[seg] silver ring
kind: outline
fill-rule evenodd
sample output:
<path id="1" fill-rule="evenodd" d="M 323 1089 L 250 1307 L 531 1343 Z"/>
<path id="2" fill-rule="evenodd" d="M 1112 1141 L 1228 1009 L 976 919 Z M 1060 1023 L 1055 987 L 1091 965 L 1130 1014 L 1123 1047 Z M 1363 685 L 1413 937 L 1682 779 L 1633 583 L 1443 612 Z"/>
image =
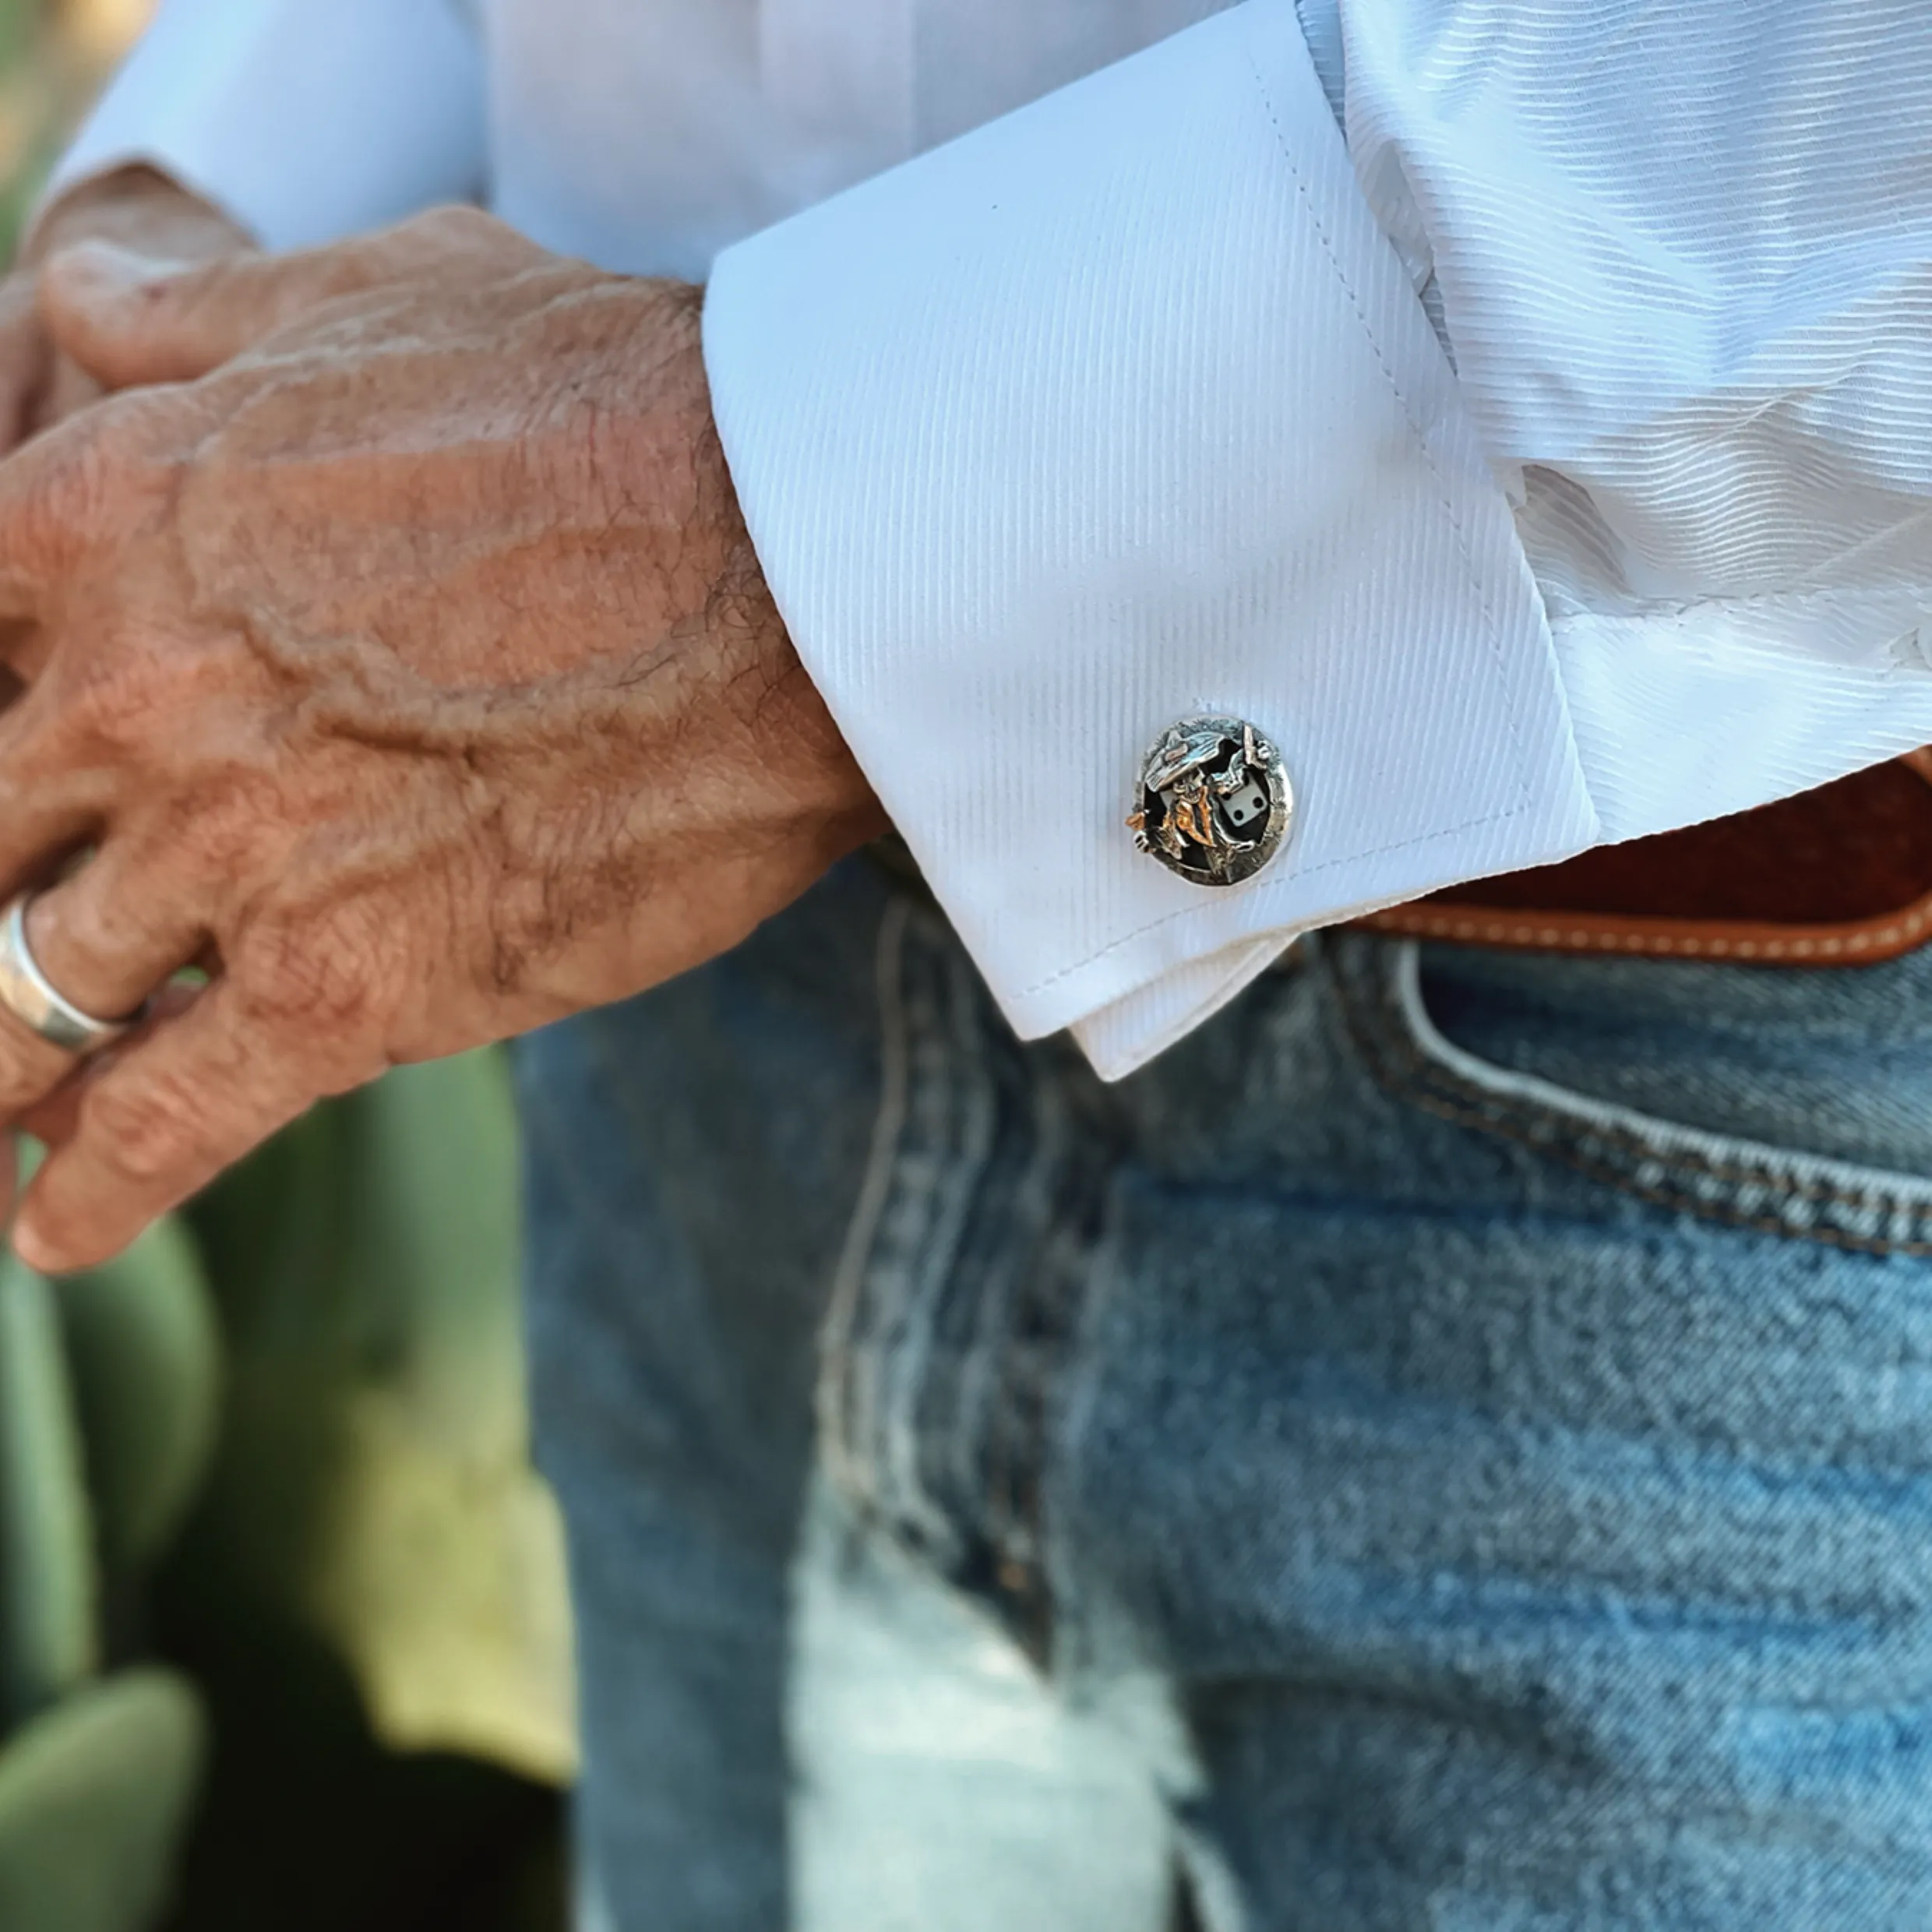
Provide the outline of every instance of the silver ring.
<path id="1" fill-rule="evenodd" d="M 125 1035 L 134 1021 L 105 1021 L 90 1014 L 71 1003 L 51 985 L 33 957 L 26 936 L 25 916 L 35 894 L 24 891 L 11 901 L 0 929 L 0 1004 L 36 1035 L 63 1051 L 79 1056 L 93 1053 Z"/>

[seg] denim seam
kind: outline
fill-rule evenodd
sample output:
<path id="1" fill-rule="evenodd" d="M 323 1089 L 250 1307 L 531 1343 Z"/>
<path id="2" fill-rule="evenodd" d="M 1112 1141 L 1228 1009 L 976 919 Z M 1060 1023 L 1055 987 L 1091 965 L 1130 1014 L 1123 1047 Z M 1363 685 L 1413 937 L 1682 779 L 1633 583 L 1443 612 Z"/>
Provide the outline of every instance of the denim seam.
<path id="1" fill-rule="evenodd" d="M 943 1543 L 954 1526 L 924 1481 L 918 1412 L 924 1357 L 945 1279 L 946 1222 L 957 1222 L 967 1158 L 959 1151 L 966 1099 L 947 1072 L 958 1059 L 945 1043 L 950 1003 L 943 991 L 913 984 L 908 940 L 918 915 L 910 901 L 899 901 L 882 924 L 877 952 L 878 996 L 882 1035 L 882 1093 L 866 1182 L 841 1257 L 833 1315 L 828 1317 L 821 1384 L 828 1470 L 860 1510 L 873 1514 L 909 1540 Z"/>
<path id="2" fill-rule="evenodd" d="M 1474 1105 L 1412 1091 L 1402 1096 L 1411 1104 L 1449 1122 L 1487 1131 L 1643 1201 L 1748 1230 L 1878 1256 L 1932 1256 L 1932 1241 L 1859 1236 L 1842 1229 L 1797 1225 L 1781 1216 L 1750 1214 L 1739 1208 L 1703 1199 L 1691 1193 L 1648 1185 L 1608 1162 L 1594 1160 L 1580 1151 L 1556 1145 L 1504 1120 L 1490 1118 Z"/>
<path id="3" fill-rule="evenodd" d="M 819 1397 L 826 1468 L 844 1493 L 922 1558 L 945 1569 L 984 1557 L 1027 1609 L 1028 1625 L 1043 1633 L 1047 1612 L 1039 1585 L 1042 1440 L 1055 1366 L 1031 1341 L 1052 1341 L 1062 1326 L 1060 1267 L 1038 1267 L 1030 1244 L 1003 1243 L 989 1266 L 965 1265 L 962 1247 L 997 1148 L 996 1101 L 985 1091 L 978 983 L 962 955 L 905 901 L 887 915 L 876 949 L 882 1051 L 881 1091 L 866 1176 L 844 1241 L 823 1334 Z M 1056 1166 L 1038 1152 L 1028 1156 L 1026 1177 L 1049 1204 L 1030 1221 L 1051 1228 Z M 954 1311 L 964 1314 L 970 1332 L 959 1359 L 934 1347 L 936 1334 Z M 994 1394 L 985 1407 L 970 1397 L 976 1373 Z M 1024 1571 L 1025 1588 L 1014 1586 L 1011 1563 Z"/>
<path id="4" fill-rule="evenodd" d="M 1049 1464 L 1067 1370 L 1084 1317 L 1116 1151 L 1112 1142 L 1070 1115 L 1064 1088 L 1049 1078 L 1031 1088 L 1036 1141 L 1031 1165 L 1045 1204 L 1023 1276 L 1008 1310 L 1000 1362 L 1007 1396 L 1000 1412 L 1003 1426 L 988 1443 L 988 1533 L 1016 1613 L 1024 1616 L 1023 1645 L 1044 1666 L 1052 1654 L 1058 1616 L 1049 1564 L 1046 1500 Z"/>
<path id="5" fill-rule="evenodd" d="M 907 1109 L 893 1157 L 887 1211 L 866 1262 L 855 1334 L 855 1353 L 871 1359 L 882 1394 L 867 1422 L 873 1501 L 885 1518 L 909 1540 L 933 1553 L 954 1548 L 960 1524 L 929 1483 L 924 1412 L 933 1391 L 932 1344 L 955 1280 L 960 1239 L 987 1156 L 990 1126 L 969 1082 L 980 1069 L 971 1043 L 955 1038 L 965 1023 L 966 988 L 946 946 L 904 944 L 898 952 L 901 1020 L 905 1045 Z M 908 924 L 908 941 L 929 923 Z"/>
<path id="6" fill-rule="evenodd" d="M 1053 1640 L 1054 1613 L 1047 1561 L 1046 1472 L 1066 1363 L 1079 1322 L 1108 1169 L 1056 1084 L 1017 1056 L 1007 1033 L 968 962 L 936 918 L 906 900 L 887 915 L 876 943 L 882 1081 L 868 1165 L 840 1257 L 823 1333 L 819 1399 L 825 1469 L 840 1491 L 915 1560 L 992 1599 L 1028 1652 L 1044 1665 Z"/>
<path id="7" fill-rule="evenodd" d="M 896 1188 L 897 1150 L 905 1126 L 908 1082 L 907 1043 L 899 974 L 909 902 L 895 894 L 882 918 L 876 945 L 876 982 L 880 1047 L 880 1090 L 866 1171 L 837 1265 L 821 1338 L 816 1403 L 820 1449 L 830 1478 L 855 1498 L 867 1493 L 865 1459 L 858 1452 L 856 1393 L 851 1384 L 855 1369 L 855 1345 L 868 1269 L 883 1217 Z"/>
<path id="8" fill-rule="evenodd" d="M 949 936 L 925 948 L 929 980 L 924 1001 L 907 1003 L 910 1066 L 925 1091 L 929 1139 L 925 1150 L 936 1170 L 925 1188 L 926 1216 L 917 1239 L 905 1243 L 901 1255 L 903 1289 L 897 1310 L 903 1326 L 891 1361 L 894 1387 L 887 1470 L 895 1477 L 901 1518 L 923 1525 L 926 1535 L 944 1547 L 960 1528 L 955 1516 L 933 1489 L 933 1463 L 922 1399 L 941 1388 L 933 1375 L 933 1340 L 961 1287 L 958 1271 L 962 1240 L 996 1139 L 996 1103 L 984 1089 L 988 1078 L 972 1020 L 976 983 Z"/>
<path id="9" fill-rule="evenodd" d="M 1377 1083 L 1393 1096 L 1455 1124 L 1491 1133 L 1643 1201 L 1750 1230 L 1874 1255 L 1932 1255 L 1932 1239 L 1862 1235 L 1842 1228 L 1811 1225 L 1703 1197 L 1687 1186 L 1673 1187 L 1646 1181 L 1613 1158 L 1600 1158 L 1549 1131 L 1539 1133 L 1521 1118 L 1531 1103 L 1511 1104 L 1479 1090 L 1428 1056 L 1382 992 L 1371 1022 L 1356 990 L 1340 971 L 1331 975 L 1349 1033 Z M 1689 1168 L 1735 1186 L 1760 1186 L 1784 1198 L 1804 1199 L 1824 1207 L 1906 1217 L 1918 1227 L 1932 1218 L 1928 1209 L 1880 1188 L 1857 1192 L 1796 1176 L 1769 1165 L 1719 1162 L 1690 1148 L 1662 1149 L 1624 1128 L 1599 1124 L 1584 1131 L 1636 1165 Z"/>

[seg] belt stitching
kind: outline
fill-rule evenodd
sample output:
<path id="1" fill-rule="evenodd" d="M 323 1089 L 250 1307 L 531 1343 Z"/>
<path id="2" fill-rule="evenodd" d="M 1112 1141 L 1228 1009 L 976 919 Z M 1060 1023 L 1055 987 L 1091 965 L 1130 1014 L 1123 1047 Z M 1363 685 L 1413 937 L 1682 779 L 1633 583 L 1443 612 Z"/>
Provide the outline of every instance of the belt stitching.
<path id="1" fill-rule="evenodd" d="M 1581 918 L 1559 925 L 1534 915 L 1511 918 L 1481 911 L 1428 912 L 1401 908 L 1369 915 L 1356 923 L 1379 930 L 1422 938 L 1571 951 L 1616 952 L 1759 961 L 1856 957 L 1905 949 L 1932 930 L 1932 894 L 1927 894 L 1879 925 L 1838 925 L 1814 931 L 1795 929 L 1792 936 L 1751 936 L 1718 931 L 1673 931 L 1659 923 L 1622 929 L 1598 921 Z"/>

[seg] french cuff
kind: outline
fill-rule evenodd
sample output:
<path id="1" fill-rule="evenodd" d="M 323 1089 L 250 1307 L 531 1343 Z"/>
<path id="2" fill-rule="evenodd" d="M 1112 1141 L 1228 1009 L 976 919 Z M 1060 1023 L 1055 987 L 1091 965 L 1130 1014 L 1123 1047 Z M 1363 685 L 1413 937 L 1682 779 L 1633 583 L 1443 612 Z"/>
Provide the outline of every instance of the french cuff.
<path id="1" fill-rule="evenodd" d="M 167 0 L 55 171 L 41 206 L 81 182 L 125 165 L 149 164 L 208 199 L 271 249 L 307 246 L 387 223 L 430 205 L 475 196 L 484 177 L 483 83 L 478 47 L 451 0 Z"/>
<path id="2" fill-rule="evenodd" d="M 1567 857 L 1598 836 L 1540 597 L 1444 354 L 1400 263 L 1360 192 L 1289 0 L 1253 0 L 741 244 L 720 259 L 706 308 L 707 355 L 721 435 L 754 544 L 803 661 L 1003 1007 L 1023 1037 L 1072 1026 L 1107 1077 L 1128 1073 L 1234 996 L 1299 932 L 1465 879 Z M 1205 715 L 1249 724 L 1278 751 L 1295 802 L 1289 836 L 1253 876 L 1225 887 L 1191 883 L 1138 849 L 1123 820 L 1141 799 L 1144 760 L 1170 724 Z"/>

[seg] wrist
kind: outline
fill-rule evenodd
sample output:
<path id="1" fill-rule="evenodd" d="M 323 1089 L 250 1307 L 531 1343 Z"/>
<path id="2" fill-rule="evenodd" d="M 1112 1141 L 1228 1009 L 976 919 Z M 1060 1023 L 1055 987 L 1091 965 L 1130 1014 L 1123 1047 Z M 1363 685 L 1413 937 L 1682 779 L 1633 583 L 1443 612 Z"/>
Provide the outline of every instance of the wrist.
<path id="1" fill-rule="evenodd" d="M 733 679 L 754 767 L 774 775 L 796 804 L 796 821 L 822 869 L 891 828 L 886 813 L 789 637 L 746 534 L 734 547 L 732 564 L 710 604 L 713 642 L 728 638 L 727 652 L 756 669 Z"/>
<path id="2" fill-rule="evenodd" d="M 707 650 L 734 669 L 728 684 L 753 767 L 768 774 L 795 804 L 795 823 L 820 869 L 890 829 L 890 820 L 791 641 L 746 526 L 716 425 L 700 343 L 701 289 L 672 287 L 666 289 L 679 315 L 672 333 L 690 384 L 691 452 L 700 522 L 710 534 L 701 548 L 714 559 L 704 607 Z"/>

